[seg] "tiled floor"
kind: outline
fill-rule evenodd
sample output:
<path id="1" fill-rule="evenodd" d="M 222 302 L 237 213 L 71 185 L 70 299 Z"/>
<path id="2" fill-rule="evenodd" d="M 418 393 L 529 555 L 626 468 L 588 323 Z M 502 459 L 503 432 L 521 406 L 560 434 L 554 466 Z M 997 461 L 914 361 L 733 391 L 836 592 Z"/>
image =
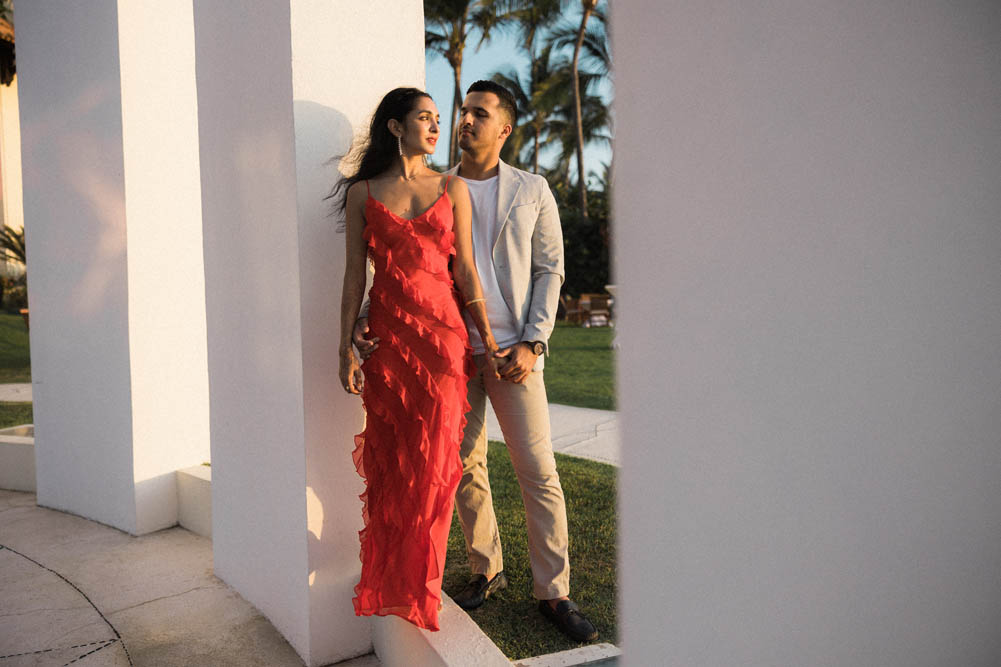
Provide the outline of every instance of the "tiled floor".
<path id="1" fill-rule="evenodd" d="M 301 667 L 302 661 L 279 633 L 257 610 L 212 574 L 211 542 L 177 527 L 136 538 L 87 519 L 35 506 L 35 495 L 0 490 L 0 667 L 55 666 L 220 667 L 231 666 Z"/>

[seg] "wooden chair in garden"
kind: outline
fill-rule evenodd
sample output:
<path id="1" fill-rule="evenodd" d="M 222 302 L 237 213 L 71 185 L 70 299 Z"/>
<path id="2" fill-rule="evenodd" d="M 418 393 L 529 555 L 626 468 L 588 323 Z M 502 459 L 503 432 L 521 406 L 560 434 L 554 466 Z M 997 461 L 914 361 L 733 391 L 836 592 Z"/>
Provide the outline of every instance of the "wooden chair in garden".
<path id="1" fill-rule="evenodd" d="M 564 310 L 564 318 L 569 323 L 580 324 L 582 320 L 582 312 L 580 307 L 579 300 L 565 295 L 560 295 L 560 301 Z"/>
<path id="2" fill-rule="evenodd" d="M 608 326 L 611 324 L 610 301 L 611 297 L 606 294 L 589 294 L 580 295 L 580 307 L 582 314 L 582 322 L 584 326 Z"/>

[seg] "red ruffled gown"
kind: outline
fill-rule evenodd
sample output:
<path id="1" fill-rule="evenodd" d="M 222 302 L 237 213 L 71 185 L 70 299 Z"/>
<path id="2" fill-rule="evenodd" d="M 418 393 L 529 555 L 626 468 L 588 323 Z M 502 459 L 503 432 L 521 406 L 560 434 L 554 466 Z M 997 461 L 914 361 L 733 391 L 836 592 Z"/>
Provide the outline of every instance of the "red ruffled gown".
<path id="1" fill-rule="evenodd" d="M 438 608 L 455 491 L 462 474 L 459 452 L 468 406 L 466 398 L 471 356 L 468 337 L 447 263 L 454 250 L 452 205 L 446 192 L 426 211 L 414 219 L 402 219 L 369 195 L 365 207 L 365 237 L 376 275 L 370 293 L 369 334 L 380 339 L 379 347 L 363 365 L 365 381 L 362 397 L 366 413 L 366 429 L 355 438 L 354 463 L 367 484 L 362 499 L 365 529 L 360 532 L 362 570 L 354 601 L 356 615 L 398 615 L 423 628 L 438 630 Z"/>

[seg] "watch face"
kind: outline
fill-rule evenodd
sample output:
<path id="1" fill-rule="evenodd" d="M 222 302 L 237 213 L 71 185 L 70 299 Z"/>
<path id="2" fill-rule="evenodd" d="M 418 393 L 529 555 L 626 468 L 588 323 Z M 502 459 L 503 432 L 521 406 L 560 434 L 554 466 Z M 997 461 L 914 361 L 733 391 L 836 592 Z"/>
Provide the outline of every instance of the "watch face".
<path id="1" fill-rule="evenodd" d="M 533 346 L 533 352 L 537 355 L 541 355 L 544 351 L 544 345 L 540 342 L 534 342 L 532 348 Z"/>

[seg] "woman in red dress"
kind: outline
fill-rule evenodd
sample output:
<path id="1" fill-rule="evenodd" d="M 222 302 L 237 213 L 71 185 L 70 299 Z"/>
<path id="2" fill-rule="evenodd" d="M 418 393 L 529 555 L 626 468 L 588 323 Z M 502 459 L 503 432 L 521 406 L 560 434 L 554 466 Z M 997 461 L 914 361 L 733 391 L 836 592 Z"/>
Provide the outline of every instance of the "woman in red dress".
<path id="1" fill-rule="evenodd" d="M 415 88 L 398 88 L 385 95 L 373 116 L 367 141 L 355 149 L 357 171 L 339 181 L 334 195 L 344 192 L 342 203 L 346 218 L 346 262 L 341 311 L 340 380 L 346 392 L 361 394 L 367 418 L 364 432 L 356 436 L 354 463 L 367 484 L 362 499 L 365 528 L 360 532 L 362 570 L 354 601 L 356 615 L 398 615 L 425 629 L 437 630 L 445 556 L 455 491 L 462 473 L 459 452 L 467 410 L 466 391 L 471 353 L 460 306 L 468 309 L 490 353 L 496 351 L 473 258 L 470 197 L 464 183 L 427 168 L 424 157 L 434 152 L 440 130 L 436 106 L 427 94 Z M 369 295 L 369 335 L 380 342 L 376 350 L 360 367 L 350 340 L 364 294 L 367 257 L 374 263 L 375 276 Z"/>

